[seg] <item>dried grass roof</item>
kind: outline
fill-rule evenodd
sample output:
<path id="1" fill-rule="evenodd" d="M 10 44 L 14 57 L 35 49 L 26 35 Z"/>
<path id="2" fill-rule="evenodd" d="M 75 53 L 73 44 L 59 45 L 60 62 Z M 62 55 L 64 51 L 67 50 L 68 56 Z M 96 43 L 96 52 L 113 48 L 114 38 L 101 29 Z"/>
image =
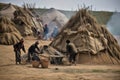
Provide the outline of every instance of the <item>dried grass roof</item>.
<path id="1" fill-rule="evenodd" d="M 22 37 L 19 32 L 15 27 L 15 24 L 8 18 L 4 16 L 0 17 L 0 44 L 4 44 L 9 45 L 17 43 Z"/>

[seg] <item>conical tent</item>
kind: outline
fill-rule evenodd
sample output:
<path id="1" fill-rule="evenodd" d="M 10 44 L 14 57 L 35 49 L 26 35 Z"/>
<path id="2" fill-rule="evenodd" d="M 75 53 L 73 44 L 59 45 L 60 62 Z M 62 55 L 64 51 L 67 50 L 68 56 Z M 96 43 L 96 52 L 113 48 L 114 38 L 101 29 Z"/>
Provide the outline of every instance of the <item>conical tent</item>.
<path id="1" fill-rule="evenodd" d="M 23 36 L 32 35 L 33 33 L 32 28 L 37 28 L 41 30 L 42 32 L 42 26 L 40 25 L 35 24 L 38 22 L 33 18 L 32 12 L 31 14 L 29 10 L 24 8 L 25 9 L 19 8 L 14 12 L 14 17 L 15 15 L 14 20 L 14 21 L 17 26 L 17 28 Z"/>
<path id="2" fill-rule="evenodd" d="M 62 52 L 66 52 L 66 40 L 68 40 L 68 39 L 73 43 L 74 43 L 78 50 L 77 61 L 77 63 L 95 63 L 104 64 L 102 63 L 108 64 L 106 63 L 112 64 L 110 63 L 116 64 L 120 64 L 120 46 L 119 46 L 117 41 L 112 35 L 106 28 L 106 27 L 97 23 L 96 19 L 93 19 L 95 18 L 91 16 L 89 10 L 85 9 L 81 9 L 72 17 L 64 27 L 60 33 L 56 38 L 50 45 L 56 49 Z"/>
<path id="3" fill-rule="evenodd" d="M 43 25 L 48 24 L 49 30 L 49 32 L 53 31 L 54 27 L 57 26 L 58 26 L 58 29 L 61 30 L 64 25 L 68 20 L 68 19 L 64 14 L 57 10 L 53 8 L 52 8 L 47 11 L 42 15 L 41 14 L 41 19 L 43 23 Z"/>
<path id="4" fill-rule="evenodd" d="M 15 27 L 15 24 L 8 18 L 3 16 L 1 17 L 0 18 L 0 44 L 11 45 L 16 43 L 19 42 L 19 41 L 22 37 L 19 32 Z"/>

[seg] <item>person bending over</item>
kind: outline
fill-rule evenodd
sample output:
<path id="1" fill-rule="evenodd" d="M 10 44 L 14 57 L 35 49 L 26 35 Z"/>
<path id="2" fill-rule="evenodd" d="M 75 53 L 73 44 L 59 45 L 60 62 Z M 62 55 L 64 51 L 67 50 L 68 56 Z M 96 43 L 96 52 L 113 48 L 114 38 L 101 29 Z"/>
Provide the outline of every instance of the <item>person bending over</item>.
<path id="1" fill-rule="evenodd" d="M 37 53 L 39 53 L 40 50 L 38 46 L 39 44 L 39 42 L 37 41 L 29 47 L 28 52 L 28 60 L 26 61 L 30 62 L 31 58 L 31 56 L 32 56 Z"/>

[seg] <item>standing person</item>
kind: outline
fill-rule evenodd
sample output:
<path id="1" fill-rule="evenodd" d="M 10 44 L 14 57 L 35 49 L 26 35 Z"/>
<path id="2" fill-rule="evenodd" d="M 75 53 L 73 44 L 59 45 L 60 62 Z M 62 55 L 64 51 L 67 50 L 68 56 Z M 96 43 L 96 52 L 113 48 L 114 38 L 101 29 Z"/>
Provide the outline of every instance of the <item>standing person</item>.
<path id="1" fill-rule="evenodd" d="M 26 54 L 26 51 L 24 45 L 24 39 L 23 38 L 19 41 L 21 42 L 19 42 L 14 45 L 13 46 L 15 54 L 16 64 L 19 62 L 20 65 L 21 63 L 21 48 Z"/>
<path id="2" fill-rule="evenodd" d="M 76 64 L 76 61 L 77 49 L 74 44 L 75 43 L 71 43 L 70 40 L 66 40 L 66 44 L 68 44 L 66 46 L 67 54 L 69 57 L 69 62 L 72 63 Z"/>
<path id="3" fill-rule="evenodd" d="M 38 51 L 40 51 L 40 49 L 39 49 L 38 45 L 39 45 L 39 42 L 37 41 L 29 47 L 29 49 L 28 49 L 28 62 L 30 62 L 31 58 L 30 56 L 33 56 L 34 54 L 39 53 Z M 38 49 L 36 50 L 36 49 Z M 37 50 L 39 50 L 37 51 Z"/>
<path id="4" fill-rule="evenodd" d="M 47 40 L 48 38 L 49 29 L 47 24 L 45 24 L 44 28 L 43 26 L 44 34 L 44 39 Z"/>

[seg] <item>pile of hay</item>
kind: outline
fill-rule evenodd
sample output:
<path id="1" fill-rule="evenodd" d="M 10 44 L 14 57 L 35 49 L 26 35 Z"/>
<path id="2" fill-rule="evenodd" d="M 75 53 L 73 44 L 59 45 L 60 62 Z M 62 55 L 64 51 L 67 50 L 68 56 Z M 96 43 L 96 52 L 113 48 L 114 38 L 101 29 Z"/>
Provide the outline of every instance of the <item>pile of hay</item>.
<path id="1" fill-rule="evenodd" d="M 1 17 L 0 18 L 0 44 L 11 45 L 16 43 L 19 42 L 19 41 L 22 37 L 19 32 L 15 27 L 15 24 L 8 18 L 3 16 Z"/>
<path id="2" fill-rule="evenodd" d="M 85 9 L 81 9 L 72 17 L 64 27 L 61 32 L 56 38 L 50 45 L 56 49 L 62 52 L 65 52 L 66 50 L 66 40 L 68 39 L 72 42 L 74 43 L 77 48 L 79 53 L 77 58 L 77 62 L 80 63 L 97 63 L 101 64 L 106 63 L 117 63 L 115 64 L 120 63 L 120 46 L 119 46 L 117 41 L 112 35 L 106 28 L 106 27 L 97 23 L 96 19 L 92 16 L 90 14 L 89 10 Z"/>

